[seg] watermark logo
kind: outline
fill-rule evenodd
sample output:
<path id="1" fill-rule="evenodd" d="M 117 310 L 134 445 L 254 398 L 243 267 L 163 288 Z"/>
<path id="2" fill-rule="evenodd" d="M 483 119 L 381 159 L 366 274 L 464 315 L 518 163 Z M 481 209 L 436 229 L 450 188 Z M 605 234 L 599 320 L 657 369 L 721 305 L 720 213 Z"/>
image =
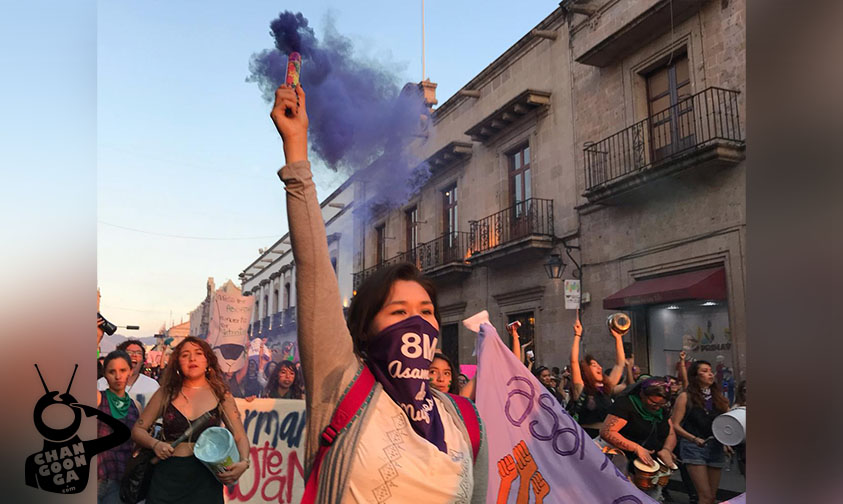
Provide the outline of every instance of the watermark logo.
<path id="1" fill-rule="evenodd" d="M 65 392 L 60 394 L 58 390 L 50 390 L 36 363 L 35 367 L 46 393 L 36 402 L 33 418 L 35 427 L 44 439 L 42 450 L 29 456 L 25 464 L 25 479 L 28 486 L 55 493 L 70 494 L 82 492 L 86 488 L 89 478 L 90 462 L 97 454 L 120 445 L 130 439 L 130 428 L 99 409 L 79 403 L 70 392 L 78 365 L 76 364 Z M 77 433 L 81 425 L 83 411 L 87 417 L 95 416 L 111 428 L 112 433 L 107 436 L 82 442 Z M 53 428 L 44 423 L 43 416 L 46 409 L 54 405 L 63 405 L 72 409 L 73 419 L 68 426 L 61 428 Z"/>

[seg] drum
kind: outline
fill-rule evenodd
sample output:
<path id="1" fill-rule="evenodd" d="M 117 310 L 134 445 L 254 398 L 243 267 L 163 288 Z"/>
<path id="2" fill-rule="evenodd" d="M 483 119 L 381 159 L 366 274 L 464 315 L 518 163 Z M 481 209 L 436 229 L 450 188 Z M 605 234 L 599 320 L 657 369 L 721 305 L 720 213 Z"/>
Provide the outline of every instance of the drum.
<path id="1" fill-rule="evenodd" d="M 734 446 L 740 444 L 745 440 L 746 432 L 746 407 L 738 407 L 716 417 L 713 421 L 712 426 L 714 437 L 722 444 L 728 446 Z"/>
<path id="2" fill-rule="evenodd" d="M 670 477 L 673 471 L 678 470 L 678 466 L 674 463 L 672 466 L 668 466 L 658 457 L 655 459 L 659 466 L 658 480 L 657 483 L 658 485 L 663 487 L 667 485 L 670 479 Z"/>
<path id="3" fill-rule="evenodd" d="M 639 459 L 633 460 L 633 473 L 632 482 L 639 488 L 643 490 L 649 490 L 654 488 L 658 485 L 660 467 L 658 463 L 654 461 L 653 465 L 649 466 Z"/>

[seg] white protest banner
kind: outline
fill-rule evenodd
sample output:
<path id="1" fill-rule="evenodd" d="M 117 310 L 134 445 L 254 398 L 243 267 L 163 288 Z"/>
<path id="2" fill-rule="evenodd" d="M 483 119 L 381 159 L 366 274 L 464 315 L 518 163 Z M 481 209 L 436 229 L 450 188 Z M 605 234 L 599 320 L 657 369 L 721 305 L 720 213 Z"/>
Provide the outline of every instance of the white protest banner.
<path id="1" fill-rule="evenodd" d="M 564 282 L 564 287 L 565 309 L 580 309 L 581 289 L 580 280 L 570 279 L 566 279 Z"/>
<path id="2" fill-rule="evenodd" d="M 225 372 L 232 372 L 241 369 L 246 361 L 245 347 L 248 343 L 248 331 L 254 300 L 254 296 L 243 296 L 237 287 L 226 285 L 215 292 L 212 304 L 207 341 L 215 351 L 220 362 L 221 369 Z"/>
<path id="3" fill-rule="evenodd" d="M 257 399 L 250 401 L 243 399 L 235 399 L 242 416 L 250 447 L 251 466 L 240 478 L 236 484 L 230 487 L 225 487 L 224 495 L 226 503 L 300 503 L 304 489 L 303 468 L 305 429 L 306 417 L 304 400 L 283 399 Z"/>
<path id="4" fill-rule="evenodd" d="M 655 504 L 654 500 L 647 496 L 627 480 L 624 476 L 546 389 L 506 347 L 491 324 L 481 323 L 478 337 L 477 407 L 485 426 L 488 443 L 489 476 L 486 502 L 518 504 L 535 503 Z"/>

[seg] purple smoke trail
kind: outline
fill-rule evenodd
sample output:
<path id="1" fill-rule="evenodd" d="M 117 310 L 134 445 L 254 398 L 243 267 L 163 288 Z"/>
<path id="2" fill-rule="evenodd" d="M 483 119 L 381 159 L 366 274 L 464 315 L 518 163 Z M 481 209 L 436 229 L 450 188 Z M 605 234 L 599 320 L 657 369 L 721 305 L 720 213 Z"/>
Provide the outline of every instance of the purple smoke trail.
<path id="1" fill-rule="evenodd" d="M 284 81 L 287 54 L 292 51 L 300 52 L 303 59 L 301 81 L 307 95 L 311 148 L 332 170 L 344 166 L 355 170 L 367 167 L 375 161 L 389 164 L 388 177 L 381 178 L 376 184 L 384 190 L 385 200 L 401 204 L 412 191 L 407 179 L 415 179 L 416 184 L 425 177 L 416 170 L 419 162 L 408 157 L 403 148 L 419 130 L 421 116 L 426 110 L 422 95 L 416 86 L 407 86 L 401 91 L 398 76 L 368 60 L 356 58 L 351 40 L 337 33 L 330 24 L 321 42 L 303 14 L 284 11 L 269 25 L 276 48 L 255 53 L 250 60 L 250 76 L 247 81 L 256 82 L 266 101 L 272 102 L 276 88 Z"/>

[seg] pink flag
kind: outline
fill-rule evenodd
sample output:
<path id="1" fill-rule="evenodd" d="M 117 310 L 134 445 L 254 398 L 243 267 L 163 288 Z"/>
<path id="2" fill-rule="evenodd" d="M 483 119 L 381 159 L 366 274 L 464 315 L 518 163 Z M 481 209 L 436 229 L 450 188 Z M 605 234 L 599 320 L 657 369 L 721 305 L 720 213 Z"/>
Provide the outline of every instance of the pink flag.
<path id="1" fill-rule="evenodd" d="M 477 407 L 485 425 L 488 442 L 489 472 L 487 504 L 568 503 L 620 504 L 651 504 L 656 503 L 628 481 L 547 390 L 505 346 L 494 327 L 487 322 L 479 327 L 478 346 Z"/>
<path id="2" fill-rule="evenodd" d="M 723 502 L 723 504 L 746 504 L 746 493 L 743 493 L 727 501 Z"/>

